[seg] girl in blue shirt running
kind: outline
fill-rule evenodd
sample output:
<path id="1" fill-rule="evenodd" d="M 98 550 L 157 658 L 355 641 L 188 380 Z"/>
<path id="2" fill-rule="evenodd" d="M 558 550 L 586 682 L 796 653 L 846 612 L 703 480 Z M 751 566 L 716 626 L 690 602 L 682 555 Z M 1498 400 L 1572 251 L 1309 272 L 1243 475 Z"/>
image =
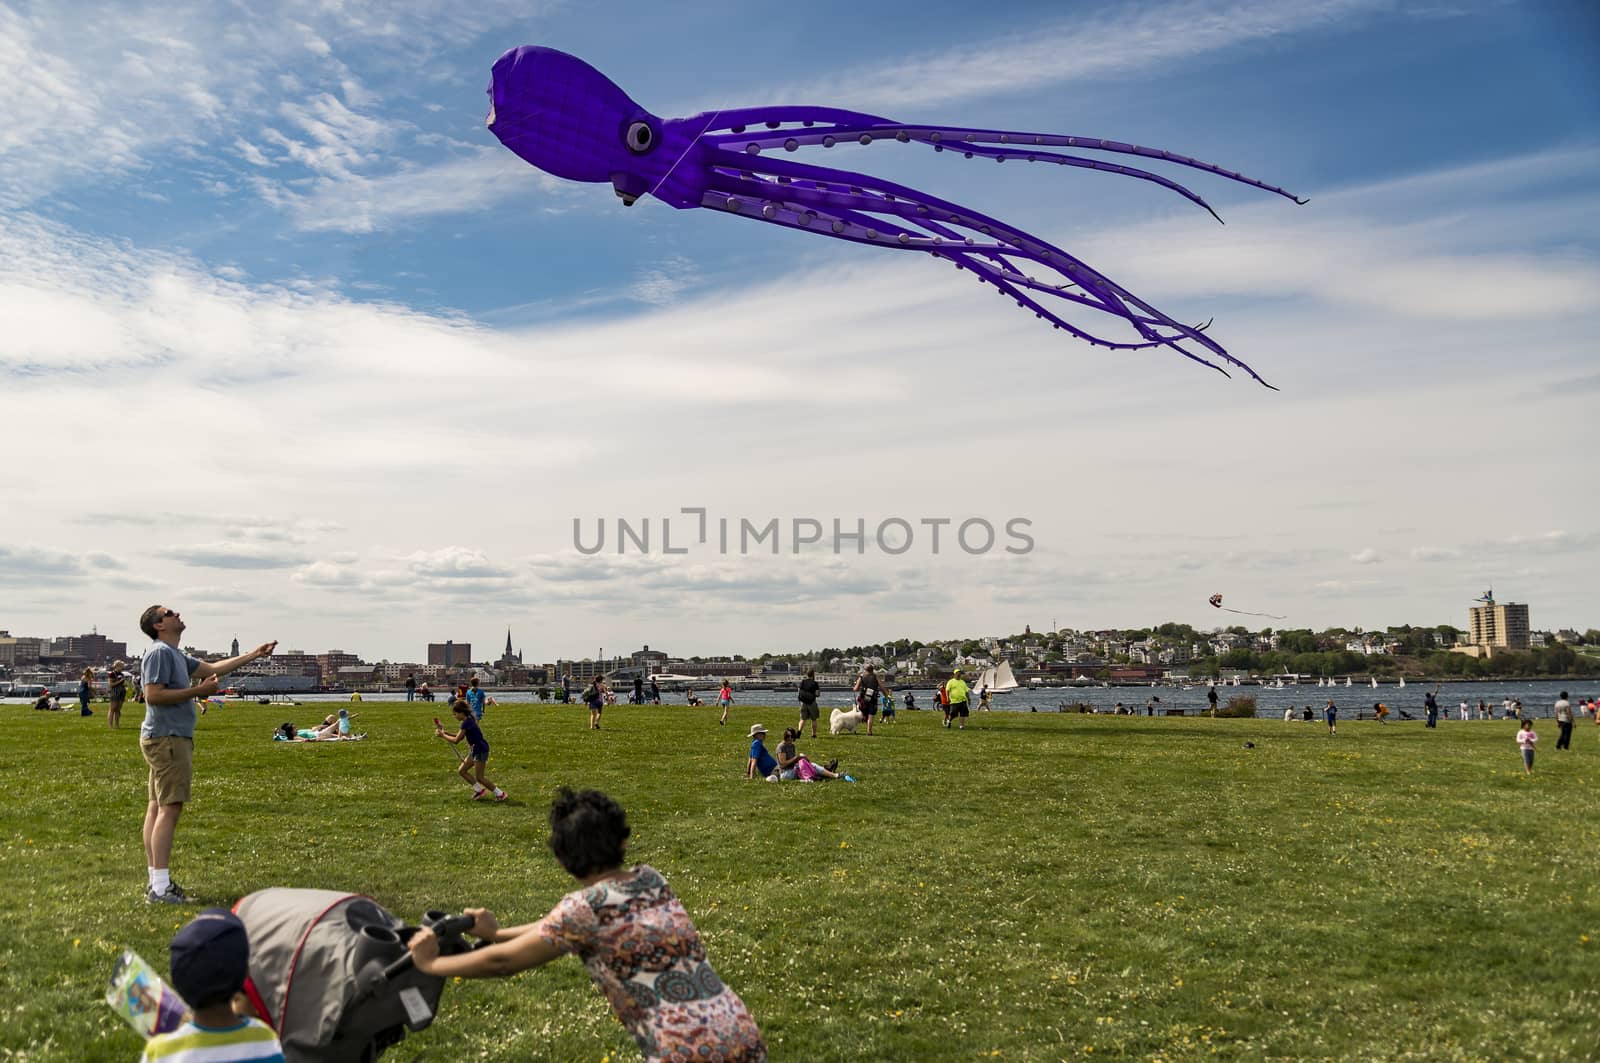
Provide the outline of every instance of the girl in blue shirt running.
<path id="1" fill-rule="evenodd" d="M 439 720 L 435 718 L 436 737 L 442 738 L 453 745 L 466 741 L 469 747 L 468 755 L 460 763 L 458 774 L 473 786 L 473 800 L 480 800 L 492 794 L 496 801 L 505 801 L 507 794 L 485 776 L 485 767 L 489 754 L 489 746 L 471 709 L 466 700 L 457 700 L 452 705 L 452 711 L 457 719 L 460 728 L 455 734 L 446 734 Z"/>

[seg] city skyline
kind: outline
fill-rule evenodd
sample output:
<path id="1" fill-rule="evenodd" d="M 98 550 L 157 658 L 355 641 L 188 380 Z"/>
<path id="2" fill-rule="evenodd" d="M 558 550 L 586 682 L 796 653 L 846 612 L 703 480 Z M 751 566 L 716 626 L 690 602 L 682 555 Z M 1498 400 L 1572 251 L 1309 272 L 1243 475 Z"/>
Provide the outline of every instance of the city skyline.
<path id="1" fill-rule="evenodd" d="M 1097 6 L 917 4 L 916 17 L 826 1 L 797 27 L 772 3 L 707 29 L 661 6 L 629 9 L 625 34 L 611 10 L 489 2 L 465 15 L 446 5 L 299 5 L 247 18 L 202 3 L 0 6 L 0 45 L 27 57 L 0 103 L 0 382 L 21 459 L 0 466 L 0 613 L 12 630 L 69 631 L 86 620 L 138 647 L 137 614 L 156 600 L 183 611 L 199 645 L 271 639 L 385 655 L 453 632 L 494 647 L 509 624 L 540 658 L 659 641 L 685 651 L 756 652 L 1013 627 L 1208 623 L 1211 594 L 1298 626 L 1377 626 L 1395 617 L 1460 626 L 1474 590 L 1492 584 L 1532 607 L 1536 628 L 1580 627 L 1600 595 L 1600 507 L 1582 440 L 1599 382 L 1591 340 L 1600 321 L 1600 97 L 1592 4 L 1396 5 L 1378 0 L 1136 0 Z M 512 157 L 484 128 L 489 65 L 507 48 L 542 43 L 582 56 L 661 116 L 780 101 L 852 107 L 907 121 L 1107 136 L 1198 157 L 1309 198 L 1303 206 L 1204 173 L 1162 170 L 1208 199 L 1227 225 L 1163 188 L 1109 174 L 962 158 L 911 144 L 847 144 L 807 158 L 880 175 L 992 213 L 1060 245 L 1181 321 L 1197 323 L 1281 390 L 1225 378 L 1168 352 L 1107 352 L 1053 331 L 945 264 L 824 240 L 549 178 Z M 784 533 L 747 551 L 677 538 L 694 511 Z M 650 551 L 584 553 L 574 539 L 618 518 L 656 521 Z M 924 522 L 984 520 L 1002 533 L 994 550 L 933 549 Z M 802 521 L 865 528 L 869 542 L 797 543 L 789 531 Z M 893 520 L 918 532 L 907 553 L 871 534 Z M 1007 554 L 1004 528 L 1021 520 L 1030 549 Z"/>
<path id="2" fill-rule="evenodd" d="M 1018 630 L 976 632 L 921 637 L 904 633 L 865 641 L 842 641 L 792 648 L 770 646 L 755 650 L 707 648 L 687 651 L 664 651 L 649 643 L 605 653 L 605 646 L 597 646 L 593 654 L 580 651 L 547 653 L 516 646 L 515 661 L 530 667 L 562 661 L 614 660 L 651 652 L 678 660 L 693 658 L 757 659 L 765 655 L 786 657 L 803 656 L 826 649 L 853 646 L 877 646 L 907 640 L 928 644 L 1028 637 L 1052 639 L 1062 634 L 1091 635 L 1111 631 L 1155 630 L 1159 625 L 1185 623 L 1170 619 L 1129 627 L 1101 625 L 1036 629 L 1026 624 Z M 277 656 L 300 654 L 309 657 L 336 655 L 373 664 L 455 665 L 504 663 L 505 651 L 496 659 L 470 656 L 472 640 L 429 641 L 420 656 L 387 653 L 369 654 L 345 644 L 318 648 L 282 639 Z M 1201 636 L 1213 636 L 1239 626 L 1254 634 L 1300 630 L 1321 634 L 1338 630 L 1357 635 L 1379 635 L 1404 627 L 1429 630 L 1447 627 L 1460 631 L 1462 644 L 1478 641 L 1493 641 L 1494 636 L 1478 639 L 1475 616 L 1477 607 L 1470 607 L 1465 622 L 1441 621 L 1432 625 L 1404 621 L 1377 627 L 1357 625 L 1330 625 L 1309 629 L 1277 622 L 1189 624 Z M 1581 623 L 1547 627 L 1531 626 L 1523 631 L 1523 647 L 1528 633 L 1553 636 L 1562 631 L 1581 635 L 1597 628 L 1595 624 Z M 26 634 L 0 627 L 0 636 L 45 642 L 75 642 L 88 636 Z M 134 639 L 114 644 L 124 645 L 130 658 L 138 658 L 149 641 L 141 634 Z M 205 641 L 186 637 L 183 644 L 215 654 L 225 654 L 228 650 L 215 650 Z M 446 659 L 435 651 L 450 645 L 464 651 Z M 1503 602 L 1501 608 L 1528 610 L 1525 603 Z M 229 636 L 235 651 L 239 644 L 237 636 Z M 92 636 L 104 641 L 109 637 L 97 632 Z M 1235 621 L 1250 618 L 1231 617 Z"/>

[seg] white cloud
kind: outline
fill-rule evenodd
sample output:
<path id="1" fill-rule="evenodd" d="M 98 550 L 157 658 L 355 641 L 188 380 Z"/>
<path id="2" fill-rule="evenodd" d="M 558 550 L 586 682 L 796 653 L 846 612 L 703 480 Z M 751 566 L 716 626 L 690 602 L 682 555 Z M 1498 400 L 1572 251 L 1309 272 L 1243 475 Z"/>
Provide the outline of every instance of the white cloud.
<path id="1" fill-rule="evenodd" d="M 346 171 L 331 171 L 313 181 L 304 193 L 284 183 L 264 179 L 256 185 L 266 200 L 286 211 L 296 227 L 302 230 L 365 233 L 388 229 L 411 220 L 441 215 L 477 213 L 513 198 L 522 198 L 545 209 L 560 209 L 585 190 L 540 173 L 502 149 L 481 148 L 457 158 L 430 164 L 405 166 L 397 170 L 372 176 Z"/>
<path id="2" fill-rule="evenodd" d="M 191 149 L 210 142 L 226 143 L 257 167 L 269 161 L 250 140 L 265 122 L 285 117 L 308 138 L 283 145 L 320 167 L 348 166 L 378 132 L 358 110 L 374 103 L 339 54 L 359 51 L 364 62 L 392 73 L 426 69 L 434 52 L 460 45 L 495 23 L 539 17 L 540 5 L 498 0 L 456 9 L 429 3 L 378 4 L 359 0 L 292 0 L 249 14 L 247 31 L 235 13 L 195 0 L 48 8 L 31 15 L 0 4 L 0 68 L 6 71 L 7 91 L 0 95 L 0 209 L 21 207 L 89 178 L 135 172 L 156 152 Z M 305 98 L 283 104 L 284 114 L 270 115 L 286 94 Z M 329 97 L 323 86 L 341 91 L 343 103 Z"/>
<path id="3" fill-rule="evenodd" d="M 1380 563 L 1383 559 L 1381 554 L 1375 549 L 1371 547 L 1366 547 L 1351 555 L 1351 561 L 1357 564 L 1371 564 Z"/>
<path id="4" fill-rule="evenodd" d="M 0 231 L 0 364 L 17 437 L 47 441 L 52 463 L 97 470 L 94 509 L 30 469 L 0 469 L 0 490 L 19 512 L 87 514 L 51 523 L 50 554 L 12 564 L 64 564 L 97 551 L 131 559 L 128 575 L 171 588 L 193 581 L 196 559 L 226 567 L 231 590 L 256 596 L 248 611 L 300 642 L 349 643 L 339 632 L 358 622 L 385 655 L 428 636 L 437 616 L 393 606 L 421 594 L 526 628 L 555 654 L 613 638 L 657 642 L 650 629 L 687 618 L 698 646 L 770 646 L 1047 622 L 1046 612 L 1094 623 L 1210 622 L 1209 594 L 1304 623 L 1393 623 L 1399 597 L 1413 622 L 1460 621 L 1462 587 L 1510 579 L 1554 621 L 1599 596 L 1584 534 L 1540 530 L 1595 527 L 1600 511 L 1580 491 L 1576 443 L 1546 443 L 1560 403 L 1538 388 L 1588 365 L 1593 312 L 1577 298 L 1541 305 L 1518 317 L 1421 316 L 1377 301 L 1355 316 L 1345 293 L 1293 277 L 1301 259 L 1339 258 L 1356 238 L 1391 266 L 1472 256 L 1475 244 L 1443 217 L 1413 213 L 1403 242 L 1380 246 L 1381 223 L 1403 191 L 1332 195 L 1303 241 L 1274 243 L 1293 298 L 1237 301 L 1213 333 L 1286 388 L 1280 395 L 1202 373 L 1160 352 L 1116 357 L 1067 340 L 926 258 L 859 252 L 756 282 L 706 283 L 663 307 L 533 328 L 494 329 L 464 318 L 345 298 L 332 284 L 270 285 L 222 275 L 191 258 L 94 238 L 18 213 Z M 840 559 L 806 554 L 793 565 L 651 558 L 615 567 L 568 553 L 573 516 L 665 514 L 708 503 L 753 516 L 935 515 L 979 509 L 1034 518 L 1038 551 L 1015 567 L 944 557 Z M 1113 234 L 1080 233 L 1072 245 L 1115 257 L 1149 300 L 1189 313 L 1217 297 L 1161 262 L 1188 234 L 1183 218 L 1120 245 Z M 1473 206 L 1471 231 L 1512 257 L 1525 210 L 1493 175 L 1443 172 L 1447 214 Z M 128 412 L 162 425 L 188 482 L 204 485 L 166 512 L 141 489 L 151 458 Z M 1484 509 L 1459 494 L 1464 462 L 1488 482 L 1517 485 L 1517 501 Z M 1518 446 L 1474 453 L 1469 424 L 1488 410 Z M 1352 542 L 1386 560 L 1384 584 L 1348 580 Z M 1403 513 L 1417 532 L 1374 532 L 1373 512 Z M 1244 288 L 1226 254 L 1215 264 L 1232 291 Z M 296 515 L 261 524 L 237 519 L 267 508 Z M 1583 271 L 1583 261 L 1533 256 L 1549 268 Z M 539 611 L 546 600 L 608 608 Z M 1229 226 L 1252 231 L 1272 223 L 1250 216 Z M 74 410 L 70 433 L 56 423 L 60 407 Z"/>
<path id="5" fill-rule="evenodd" d="M 1218 3 L 1213 0 L 1180 0 L 1093 14 L 1078 12 L 1058 22 L 906 59 L 892 59 L 769 90 L 762 97 L 774 100 L 830 100 L 852 109 L 884 112 L 919 111 L 950 102 L 1080 81 L 1099 81 L 1128 76 L 1156 67 L 1167 69 L 1188 59 L 1286 35 L 1323 29 L 1391 6 L 1384 0 L 1294 0 L 1278 3 Z"/>

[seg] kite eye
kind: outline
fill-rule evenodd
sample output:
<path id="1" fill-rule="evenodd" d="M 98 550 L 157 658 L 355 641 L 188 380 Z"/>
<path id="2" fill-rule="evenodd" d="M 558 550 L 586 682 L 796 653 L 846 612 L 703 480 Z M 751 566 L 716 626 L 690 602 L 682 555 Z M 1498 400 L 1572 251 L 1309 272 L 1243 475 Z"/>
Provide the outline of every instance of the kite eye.
<path id="1" fill-rule="evenodd" d="M 630 123 L 625 135 L 625 139 L 628 149 L 635 154 L 644 154 L 652 150 L 655 145 L 655 133 L 647 123 L 640 121 Z"/>

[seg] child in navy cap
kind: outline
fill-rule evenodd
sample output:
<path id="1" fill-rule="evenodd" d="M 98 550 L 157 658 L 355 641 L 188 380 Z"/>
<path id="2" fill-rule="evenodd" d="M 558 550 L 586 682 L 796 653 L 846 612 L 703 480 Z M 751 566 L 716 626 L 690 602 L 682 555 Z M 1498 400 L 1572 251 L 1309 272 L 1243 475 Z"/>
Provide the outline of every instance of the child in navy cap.
<path id="1" fill-rule="evenodd" d="M 241 1018 L 234 1013 L 233 999 L 243 988 L 249 965 L 249 943 L 243 923 L 230 910 L 210 907 L 180 929 L 170 946 L 170 984 L 191 1008 L 190 1020 L 173 1032 L 152 1038 L 145 1046 L 143 1063 L 180 1059 L 185 1063 L 211 1063 L 225 1060 L 231 1063 L 284 1063 L 283 1051 L 272 1029 L 253 1018 Z"/>

